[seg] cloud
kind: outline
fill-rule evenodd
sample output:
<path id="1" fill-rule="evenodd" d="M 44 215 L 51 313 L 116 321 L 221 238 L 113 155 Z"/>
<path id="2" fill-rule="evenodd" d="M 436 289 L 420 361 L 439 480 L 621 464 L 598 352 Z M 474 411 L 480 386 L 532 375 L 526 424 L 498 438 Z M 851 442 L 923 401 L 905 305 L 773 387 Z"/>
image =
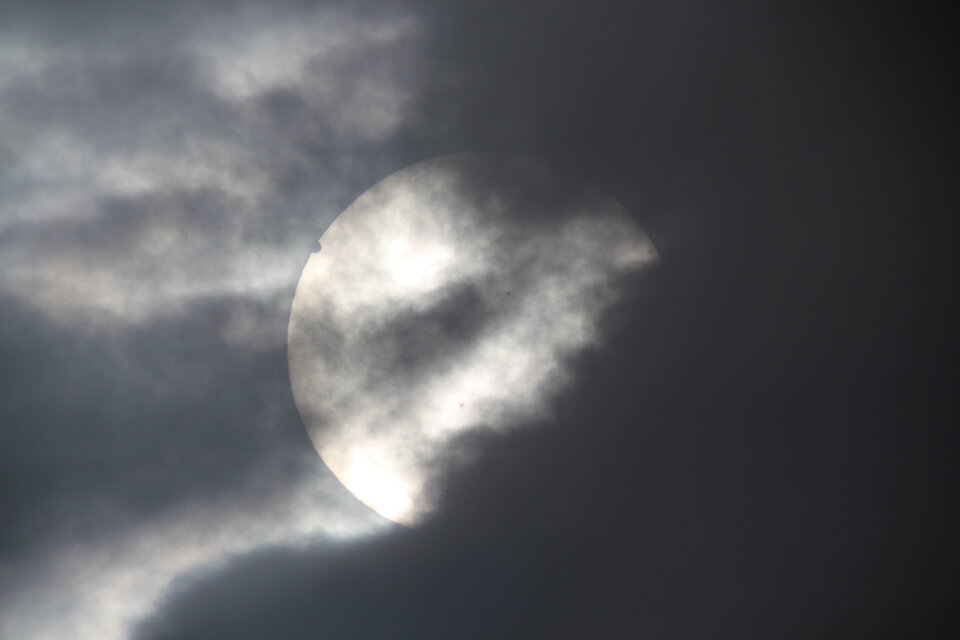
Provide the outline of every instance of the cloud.
<path id="1" fill-rule="evenodd" d="M 147 26 L 116 25 L 123 30 L 146 29 L 145 40 L 127 39 L 110 48 L 93 38 L 61 43 L 45 32 L 5 40 L 9 55 L 0 78 L 0 125 L 5 130 L 0 235 L 4 292 L 52 319 L 94 331 L 145 323 L 210 295 L 273 295 L 289 284 L 305 237 L 319 232 L 350 193 L 343 174 L 354 174 L 358 149 L 389 140 L 406 120 L 417 85 L 415 70 L 417 23 L 408 16 L 387 11 L 361 12 L 345 6 L 320 6 L 304 11 L 241 9 L 213 17 L 202 12 L 191 25 L 181 11 L 172 10 L 172 26 L 159 37 Z"/>
<path id="2" fill-rule="evenodd" d="M 949 401 L 944 295 L 951 185 L 947 132 L 955 110 L 944 89 L 951 32 L 935 12 L 909 17 L 878 6 L 869 15 L 834 7 L 688 2 L 352 2 L 204 0 L 193 2 L 0 2 L 0 390 L 0 636 L 173 638 L 316 637 L 715 637 L 936 636 L 949 602 L 947 563 L 930 563 L 947 547 L 949 457 L 943 456 Z M 605 349 L 585 349 L 564 361 L 576 383 L 556 395 L 549 419 L 529 418 L 503 430 L 473 430 L 448 443 L 465 464 L 444 479 L 435 516 L 414 529 L 388 528 L 324 471 L 296 413 L 287 377 L 286 329 L 296 279 L 317 238 L 340 211 L 382 177 L 426 158 L 464 150 L 514 151 L 547 159 L 609 193 L 644 227 L 663 257 L 659 269 L 599 323 Z M 417 385 L 436 363 L 424 342 L 452 358 L 511 315 L 488 301 L 490 277 L 442 288 L 426 306 L 389 316 L 404 342 L 388 331 L 365 331 Z M 454 190 L 476 207 L 493 206 L 485 191 L 462 179 Z M 538 195 L 562 203 L 562 188 Z M 530 216 L 530 230 L 551 218 Z"/>
<path id="3" fill-rule="evenodd" d="M 205 504 L 172 510 L 160 518 L 143 518 L 104 539 L 66 542 L 26 566 L 8 570 L 1 583 L 12 592 L 4 596 L 4 617 L 0 630 L 5 636 L 34 639 L 69 637 L 85 640 L 129 637 L 131 626 L 150 612 L 175 579 L 199 570 L 223 566 L 235 556 L 263 546 L 280 545 L 292 548 L 325 540 L 327 545 L 381 531 L 384 523 L 361 509 L 352 509 L 336 496 L 337 490 L 325 474 L 302 478 L 298 489 L 274 494 L 261 504 Z"/>

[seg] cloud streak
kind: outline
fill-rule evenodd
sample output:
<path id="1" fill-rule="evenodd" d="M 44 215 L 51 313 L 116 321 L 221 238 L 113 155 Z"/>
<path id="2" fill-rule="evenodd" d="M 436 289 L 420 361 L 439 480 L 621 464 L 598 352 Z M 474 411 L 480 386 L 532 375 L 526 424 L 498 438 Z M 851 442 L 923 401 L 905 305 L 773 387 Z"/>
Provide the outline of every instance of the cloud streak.
<path id="1" fill-rule="evenodd" d="M 320 5 L 309 12 L 265 11 L 247 8 L 190 25 L 188 16 L 173 11 L 173 25 L 160 35 L 148 31 L 150 46 L 131 38 L 112 48 L 93 39 L 59 44 L 50 33 L 4 39 L 8 56 L 0 78 L 0 126 L 5 131 L 0 216 L 0 263 L 3 291 L 55 321 L 95 330 L 149 322 L 154 316 L 175 314 L 191 301 L 217 295 L 271 295 L 288 284 L 303 233 L 329 222 L 345 195 L 343 173 L 352 173 L 357 149 L 388 140 L 406 120 L 415 91 L 416 21 L 391 12 L 358 12 L 346 7 Z"/>

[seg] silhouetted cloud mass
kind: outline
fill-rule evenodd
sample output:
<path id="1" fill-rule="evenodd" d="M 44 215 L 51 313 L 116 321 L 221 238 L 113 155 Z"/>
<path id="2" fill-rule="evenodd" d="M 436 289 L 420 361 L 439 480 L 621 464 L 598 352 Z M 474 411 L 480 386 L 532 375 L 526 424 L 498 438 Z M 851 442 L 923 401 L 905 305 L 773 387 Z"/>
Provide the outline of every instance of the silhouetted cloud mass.
<path id="1" fill-rule="evenodd" d="M 765 3 L 502 1 L 59 2 L 0 3 L 0 612 L 0 639 L 318 638 L 919 637 L 942 631 L 949 620 L 952 405 L 948 401 L 954 314 L 946 221 L 957 207 L 950 160 L 956 104 L 947 90 L 950 32 L 941 16 L 876 5 L 862 10 L 818 3 L 789 7 Z M 339 317 L 312 356 L 331 394 L 316 409 L 348 435 L 416 416 L 428 422 L 440 371 L 456 382 L 485 344 L 501 347 L 488 394 L 462 381 L 480 400 L 456 431 L 421 460 L 425 516 L 410 527 L 393 524 L 365 506 L 325 467 L 308 436 L 311 412 L 294 401 L 286 344 L 294 296 L 303 267 L 339 249 L 315 244 L 340 213 L 385 177 L 430 158 L 466 152 L 500 161 L 461 164 L 440 183 L 433 202 L 455 207 L 473 227 L 455 243 L 458 261 L 433 264 L 430 295 Z M 618 269 L 637 224 L 656 248 L 637 269 Z M 345 263 L 337 299 L 361 296 Z M 421 243 L 444 234 L 415 233 L 399 225 L 396 237 Z"/>

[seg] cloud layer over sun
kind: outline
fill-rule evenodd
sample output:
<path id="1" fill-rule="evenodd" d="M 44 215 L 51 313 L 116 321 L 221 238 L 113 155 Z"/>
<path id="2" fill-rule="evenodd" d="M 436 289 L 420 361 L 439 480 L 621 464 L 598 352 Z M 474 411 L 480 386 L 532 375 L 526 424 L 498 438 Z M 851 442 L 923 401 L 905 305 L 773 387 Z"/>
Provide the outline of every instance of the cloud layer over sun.
<path id="1" fill-rule="evenodd" d="M 426 161 L 392 175 L 361 196 L 331 226 L 305 268 L 294 300 L 289 341 L 291 379 L 300 412 L 324 461 L 349 489 L 383 516 L 413 524 L 432 509 L 430 487 L 450 460 L 457 438 L 477 429 L 502 430 L 550 413 L 549 401 L 571 380 L 570 358 L 598 341 L 601 315 L 622 293 L 624 278 L 656 259 L 653 245 L 616 202 L 522 157 L 499 154 L 461 154 Z"/>

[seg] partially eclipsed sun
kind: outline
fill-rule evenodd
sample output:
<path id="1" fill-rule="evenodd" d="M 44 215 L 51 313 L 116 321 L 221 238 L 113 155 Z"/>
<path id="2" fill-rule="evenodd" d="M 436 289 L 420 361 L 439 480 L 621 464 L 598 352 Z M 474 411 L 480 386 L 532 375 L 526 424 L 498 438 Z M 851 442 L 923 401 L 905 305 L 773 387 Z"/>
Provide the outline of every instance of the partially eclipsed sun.
<path id="1" fill-rule="evenodd" d="M 455 466 L 451 452 L 457 437 L 476 429 L 506 430 L 549 412 L 551 400 L 571 382 L 570 356 L 599 341 L 598 319 L 621 296 L 623 279 L 657 259 L 653 244 L 617 202 L 593 189 L 574 185 L 529 158 L 502 154 L 457 154 L 421 162 L 383 179 L 349 206 L 321 237 L 323 250 L 313 254 L 305 266 L 294 299 L 288 335 L 290 374 L 295 400 L 309 434 L 323 460 L 346 487 L 378 513 L 397 522 L 413 525 L 433 510 L 437 478 Z"/>

